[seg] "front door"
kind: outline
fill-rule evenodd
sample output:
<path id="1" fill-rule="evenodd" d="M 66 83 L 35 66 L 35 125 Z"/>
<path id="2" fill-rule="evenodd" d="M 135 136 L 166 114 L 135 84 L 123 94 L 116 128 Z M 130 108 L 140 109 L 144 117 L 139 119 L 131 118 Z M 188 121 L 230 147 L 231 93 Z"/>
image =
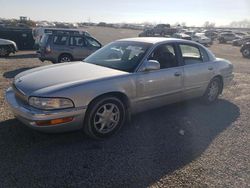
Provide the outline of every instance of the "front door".
<path id="1" fill-rule="evenodd" d="M 161 67 L 160 70 L 150 71 L 143 71 L 137 73 L 137 103 L 138 111 L 142 110 L 145 108 L 150 109 L 148 108 L 153 108 L 176 102 L 180 100 L 182 90 L 183 82 L 183 67 L 179 66 L 178 61 L 175 54 L 176 51 L 174 45 L 170 44 L 164 44 L 159 46 L 158 46 L 148 58 L 148 60 L 156 60 L 159 62 Z"/>

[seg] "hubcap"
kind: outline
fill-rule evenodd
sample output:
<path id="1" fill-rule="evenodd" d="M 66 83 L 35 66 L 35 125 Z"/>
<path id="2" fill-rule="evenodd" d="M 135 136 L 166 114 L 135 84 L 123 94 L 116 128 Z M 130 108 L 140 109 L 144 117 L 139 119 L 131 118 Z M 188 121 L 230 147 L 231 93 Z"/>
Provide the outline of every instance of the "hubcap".
<path id="1" fill-rule="evenodd" d="M 243 51 L 243 53 L 245 56 L 249 56 L 250 54 L 250 50 L 246 49 Z"/>
<path id="2" fill-rule="evenodd" d="M 68 57 L 63 57 L 61 60 L 61 62 L 70 62 L 70 58 Z"/>
<path id="3" fill-rule="evenodd" d="M 103 105 L 102 105 L 97 111 L 94 117 L 94 126 L 96 130 L 100 133 L 105 134 L 110 132 L 118 125 L 120 118 L 120 111 L 118 107 L 114 104 L 112 103 L 108 103 Z"/>
<path id="4" fill-rule="evenodd" d="M 0 54 L 1 56 L 5 56 L 7 54 L 7 50 L 3 48 L 0 48 Z"/>
<path id="5" fill-rule="evenodd" d="M 216 98 L 219 92 L 219 86 L 218 82 L 214 81 L 213 81 L 210 86 L 209 89 L 208 93 L 208 97 L 209 101 L 214 101 Z"/>

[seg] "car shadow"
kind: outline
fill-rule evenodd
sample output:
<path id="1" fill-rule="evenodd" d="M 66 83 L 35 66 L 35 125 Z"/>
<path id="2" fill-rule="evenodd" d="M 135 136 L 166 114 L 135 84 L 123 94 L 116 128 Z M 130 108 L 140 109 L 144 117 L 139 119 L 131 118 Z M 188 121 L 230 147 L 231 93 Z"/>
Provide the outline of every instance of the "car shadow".
<path id="1" fill-rule="evenodd" d="M 14 54 L 6 58 L 11 59 L 29 59 L 38 58 L 37 54 L 33 53 L 29 53 L 25 54 Z"/>
<path id="2" fill-rule="evenodd" d="M 48 185 L 52 187 L 147 187 L 168 174 L 188 164 L 199 157 L 208 147 L 215 138 L 232 124 L 240 116 L 240 110 L 236 105 L 226 100 L 220 100 L 216 103 L 209 106 L 202 105 L 195 101 L 180 103 L 138 114 L 133 117 L 131 124 L 124 126 L 122 130 L 117 134 L 108 139 L 102 140 L 93 140 L 86 137 L 81 131 L 61 134 L 44 134 L 31 130 L 14 119 L 8 120 L 0 123 L 0 161 L 5 161 L 0 167 L 0 177 L 3 186 L 7 186 L 12 187 L 17 185 L 25 187 L 34 187 L 40 185 Z"/>
<path id="3" fill-rule="evenodd" d="M 37 68 L 35 67 L 24 67 L 26 68 L 21 68 L 14 70 L 5 72 L 3 75 L 3 77 L 8 78 L 8 79 L 13 78 L 18 74 L 24 71 L 34 68 Z"/>

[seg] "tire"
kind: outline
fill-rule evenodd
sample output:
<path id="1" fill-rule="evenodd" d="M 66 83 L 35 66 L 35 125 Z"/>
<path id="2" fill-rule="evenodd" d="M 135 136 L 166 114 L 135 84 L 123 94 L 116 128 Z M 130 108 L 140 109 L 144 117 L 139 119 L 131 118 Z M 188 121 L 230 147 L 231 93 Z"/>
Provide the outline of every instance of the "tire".
<path id="1" fill-rule="evenodd" d="M 209 84 L 204 95 L 203 94 L 202 101 L 206 104 L 211 104 L 217 101 L 218 99 L 218 95 L 219 97 L 220 93 L 222 93 L 223 88 L 223 84 L 221 80 L 217 77 L 216 77 L 212 79 Z"/>
<path id="2" fill-rule="evenodd" d="M 73 59 L 71 55 L 67 54 L 63 54 L 59 56 L 61 57 L 58 58 L 58 62 L 60 63 L 71 62 Z"/>
<path id="3" fill-rule="evenodd" d="M 160 34 L 161 36 L 165 36 L 165 32 L 163 30 Z"/>
<path id="4" fill-rule="evenodd" d="M 220 38 L 219 41 L 219 43 L 223 44 L 221 43 L 226 43 L 225 39 L 224 38 Z"/>
<path id="5" fill-rule="evenodd" d="M 246 49 L 242 50 L 242 56 L 246 58 L 250 58 L 250 48 L 244 48 Z"/>
<path id="6" fill-rule="evenodd" d="M 10 53 L 6 47 L 2 46 L 1 48 L 0 46 L 0 57 L 5 57 L 9 56 Z"/>
<path id="7" fill-rule="evenodd" d="M 115 97 L 111 96 L 105 96 L 98 99 L 97 99 L 90 105 L 88 110 L 87 111 L 83 127 L 85 134 L 86 134 L 92 138 L 97 139 L 101 139 L 109 137 L 114 134 L 117 133 L 124 124 L 126 122 L 127 112 L 126 108 L 123 102 L 119 99 Z"/>

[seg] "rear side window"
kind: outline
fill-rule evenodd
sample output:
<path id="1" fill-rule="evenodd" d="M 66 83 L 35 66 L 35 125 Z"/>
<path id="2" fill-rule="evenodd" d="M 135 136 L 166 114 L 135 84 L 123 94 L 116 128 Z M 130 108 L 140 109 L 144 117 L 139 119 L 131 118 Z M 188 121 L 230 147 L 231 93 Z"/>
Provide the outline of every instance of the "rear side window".
<path id="1" fill-rule="evenodd" d="M 53 44 L 58 45 L 66 45 L 68 37 L 67 36 L 59 35 L 55 35 L 53 38 Z"/>
<path id="2" fill-rule="evenodd" d="M 70 43 L 69 41 L 70 45 L 71 46 L 75 46 L 79 47 L 86 46 L 86 42 L 83 37 L 79 36 L 72 36 L 74 37 L 70 37 Z"/>
<path id="3" fill-rule="evenodd" d="M 185 65 L 195 64 L 199 63 L 203 63 L 203 61 L 202 56 L 198 47 L 190 45 L 185 44 L 181 44 L 180 47 L 182 55 Z"/>

